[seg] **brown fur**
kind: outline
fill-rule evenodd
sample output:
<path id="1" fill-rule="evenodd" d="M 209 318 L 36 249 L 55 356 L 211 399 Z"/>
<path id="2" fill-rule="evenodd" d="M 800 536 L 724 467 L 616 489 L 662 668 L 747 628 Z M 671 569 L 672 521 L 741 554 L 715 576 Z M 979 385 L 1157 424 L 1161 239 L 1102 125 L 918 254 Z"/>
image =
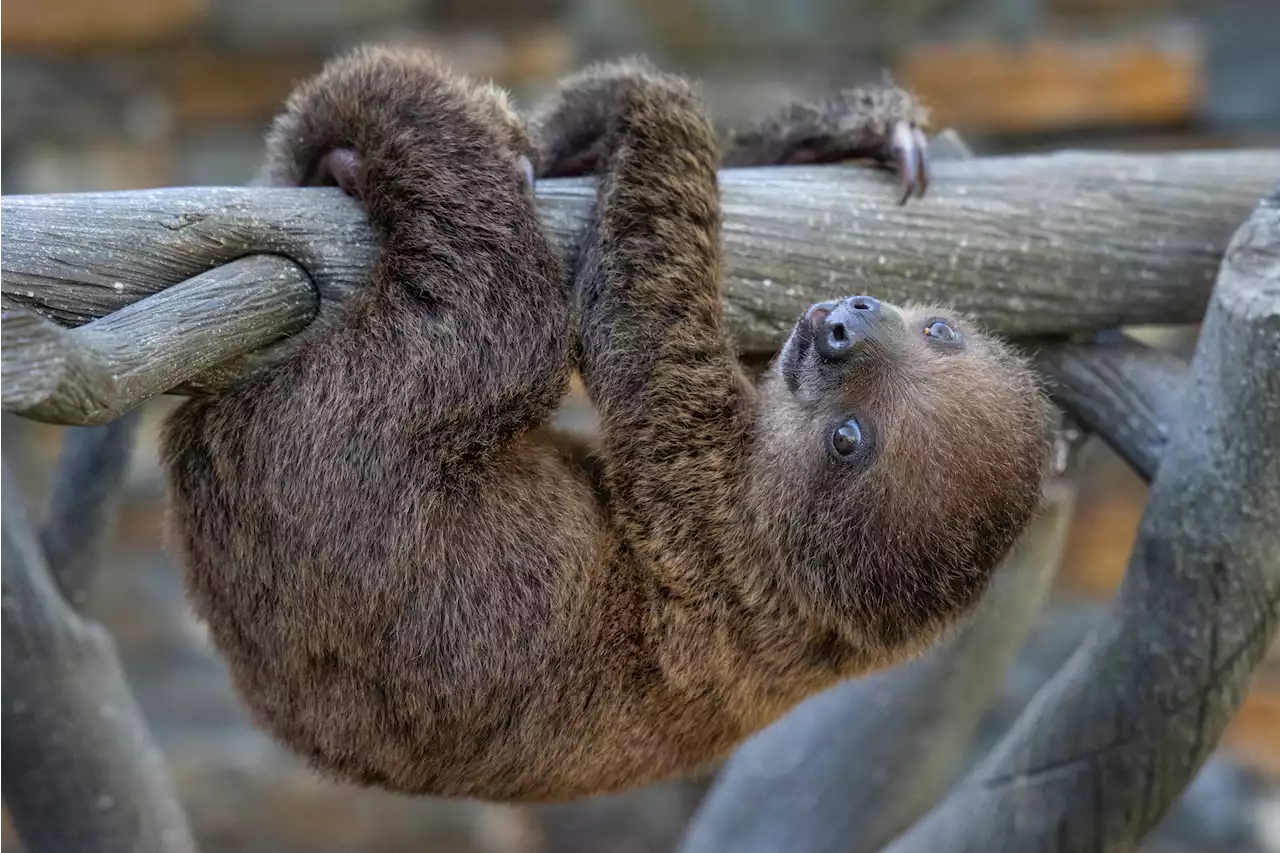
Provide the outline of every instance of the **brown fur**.
<path id="1" fill-rule="evenodd" d="M 903 204 L 913 195 L 925 196 L 930 178 L 926 135 L 929 115 L 911 92 L 887 83 L 843 90 L 812 102 L 794 101 L 744 126 L 723 126 L 718 134 L 721 167 L 820 164 L 863 159 L 900 171 Z M 535 132 L 543 155 L 538 175 L 544 177 L 572 177 L 598 171 L 603 137 L 580 125 L 578 117 L 608 109 L 613 93 L 604 87 L 574 94 L 561 91 L 560 97 L 576 99 L 568 121 L 546 121 L 544 116 L 535 116 Z M 584 105 L 584 98 L 600 98 L 600 105 Z"/>
<path id="2" fill-rule="evenodd" d="M 834 162 L 840 160 L 865 158 L 886 162 L 893 161 L 890 145 L 894 124 L 903 123 L 913 128 L 926 128 L 929 115 L 912 93 L 888 83 L 844 90 L 813 102 L 796 102 L 788 104 L 747 127 L 724 129 L 721 134 L 722 164 L 728 167 Z"/>
<path id="3" fill-rule="evenodd" d="M 316 766 L 348 779 L 410 792 L 525 800 L 564 799 L 633 787 L 700 767 L 836 680 L 894 663 L 932 640 L 971 606 L 1036 505 L 1043 457 L 1044 404 L 1023 364 L 966 324 L 967 348 L 935 352 L 918 330 L 927 312 L 914 310 L 848 371 L 818 361 L 793 339 L 784 355 L 795 391 L 773 370 L 757 388 L 743 375 L 726 334 L 721 304 L 717 140 L 687 84 L 636 63 L 595 68 L 567 82 L 537 118 L 543 164 L 591 150 L 604 171 L 595 220 L 570 294 L 517 165 L 534 152 L 500 92 L 459 79 L 419 53 L 363 50 L 333 63 L 293 95 L 269 138 L 268 180 L 276 184 L 341 183 L 363 199 L 384 248 L 369 285 L 349 302 L 335 328 L 214 399 L 188 401 L 168 422 L 163 446 L 171 483 L 171 538 L 186 568 L 190 597 L 231 666 L 237 689 L 262 725 Z M 573 352 L 601 420 L 601 449 L 589 460 L 546 425 L 563 395 Z M 854 409 L 875 432 L 877 452 L 853 465 L 826 452 L 831 425 Z M 357 171 L 325 170 L 332 152 L 350 149 Z M 571 295 L 580 313 L 580 343 L 571 344 Z"/>

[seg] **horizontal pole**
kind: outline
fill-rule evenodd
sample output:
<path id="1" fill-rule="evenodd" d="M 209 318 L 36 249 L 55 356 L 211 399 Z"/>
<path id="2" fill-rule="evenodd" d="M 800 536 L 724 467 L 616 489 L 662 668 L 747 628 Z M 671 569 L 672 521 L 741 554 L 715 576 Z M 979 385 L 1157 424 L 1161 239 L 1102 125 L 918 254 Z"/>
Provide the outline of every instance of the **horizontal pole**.
<path id="1" fill-rule="evenodd" d="M 722 169 L 727 319 L 743 355 L 772 354 L 805 306 L 835 296 L 864 291 L 895 302 L 945 303 L 976 316 L 992 331 L 1014 336 L 1089 332 L 1121 325 L 1195 322 L 1202 316 L 1227 240 L 1280 174 L 1280 149 L 1148 154 L 1069 152 L 1034 156 L 938 160 L 928 197 L 898 206 L 892 176 L 851 165 Z M 244 354 L 210 372 L 207 358 L 192 366 L 179 351 L 161 372 L 146 368 L 145 393 L 214 388 L 318 333 L 333 319 L 350 293 L 367 279 L 379 246 L 359 205 L 333 189 L 205 188 L 0 197 L 0 283 L 6 312 L 23 307 L 67 327 L 90 323 L 179 283 L 246 255 L 279 255 L 300 265 L 320 298 L 315 320 L 300 329 L 296 313 L 267 311 L 279 324 L 267 329 L 241 298 L 229 298 L 196 307 L 205 331 L 223 340 L 217 355 L 227 358 L 232 343 Z M 6 408 L 65 423 L 77 412 L 105 418 L 139 398 L 137 393 L 40 411 L 29 401 L 10 405 L 9 382 L 23 396 L 50 375 L 24 376 L 34 358 L 19 349 L 61 338 L 26 318 L 12 323 L 18 333 L 4 345 Z M 592 179 L 542 180 L 536 192 L 542 220 L 553 241 L 571 260 L 595 204 Z M 180 303 L 164 345 L 187 349 Z M 301 272 L 288 283 L 262 275 L 263 298 L 276 286 L 297 294 Z"/>
<path id="2" fill-rule="evenodd" d="M 858 166 L 777 167 L 722 170 L 727 301 L 736 336 L 746 352 L 771 349 L 805 306 L 835 294 L 866 290 L 900 301 L 949 301 L 983 316 L 994 329 L 1011 335 L 1085 331 L 1121 324 L 1195 321 L 1202 315 L 1227 240 L 1280 176 L 1280 150 L 1142 154 L 1078 152 L 937 162 L 929 196 L 899 207 L 892 177 Z M 316 279 L 328 317 L 344 296 L 366 279 L 378 248 L 359 205 L 332 189 L 177 188 L 143 191 L 0 198 L 3 293 L 69 324 L 84 323 L 231 259 L 267 251 L 293 258 Z M 574 251 L 595 203 L 591 179 L 540 181 L 537 197 L 545 226 L 566 254 Z"/>

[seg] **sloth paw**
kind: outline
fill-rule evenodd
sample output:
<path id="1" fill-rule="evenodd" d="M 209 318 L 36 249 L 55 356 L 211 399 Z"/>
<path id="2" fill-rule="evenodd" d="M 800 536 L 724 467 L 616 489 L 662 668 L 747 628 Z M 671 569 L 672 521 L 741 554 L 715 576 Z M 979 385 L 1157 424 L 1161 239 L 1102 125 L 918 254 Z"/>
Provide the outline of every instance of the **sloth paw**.
<path id="1" fill-rule="evenodd" d="M 913 194 L 920 198 L 924 196 L 930 180 L 930 168 L 928 154 L 928 141 L 923 131 L 914 122 L 898 121 L 893 124 L 885 144 L 885 150 L 881 157 L 882 162 L 897 169 L 901 178 L 902 194 L 899 204 L 905 204 Z"/>

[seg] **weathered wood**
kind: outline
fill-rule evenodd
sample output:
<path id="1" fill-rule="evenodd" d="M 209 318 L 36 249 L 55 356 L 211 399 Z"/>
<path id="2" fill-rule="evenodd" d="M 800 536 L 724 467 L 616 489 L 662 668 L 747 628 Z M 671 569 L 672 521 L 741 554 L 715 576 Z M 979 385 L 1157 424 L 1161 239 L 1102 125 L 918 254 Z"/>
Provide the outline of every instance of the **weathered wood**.
<path id="1" fill-rule="evenodd" d="M 1168 437 L 1169 429 L 1180 409 L 1189 367 L 1184 360 L 1128 339 L 1043 347 L 1035 354 L 1034 363 L 1045 376 L 1053 398 L 1087 429 L 1096 433 L 1146 481 L 1154 477 Z"/>
<path id="2" fill-rule="evenodd" d="M 807 304 L 836 295 L 864 291 L 896 301 L 945 301 L 977 315 L 995 331 L 1015 335 L 1088 331 L 1124 324 L 1191 322 L 1201 318 L 1223 250 L 1231 234 L 1280 173 L 1280 149 L 1148 155 L 1068 152 L 1051 155 L 938 162 L 928 198 L 898 207 L 891 176 L 855 165 L 724 170 L 721 175 L 725 214 L 726 308 L 732 333 L 745 353 L 773 351 Z M 69 325 L 84 323 L 231 259 L 258 252 L 289 256 L 310 273 L 321 295 L 321 320 L 331 318 L 345 296 L 365 279 L 378 249 L 358 204 L 328 189 L 197 188 L 0 198 L 0 277 L 6 304 L 26 304 Z M 570 259 L 594 205 L 594 184 L 588 179 L 541 181 L 537 192 L 544 224 Z"/>
<path id="3" fill-rule="evenodd" d="M 948 642 L 917 661 L 864 678 L 848 681 L 811 699 L 740 747 L 726 764 L 691 823 L 679 853 L 774 853 L 858 853 L 878 850 L 929 809 L 952 782 L 974 732 L 1047 597 L 1062 556 L 1075 505 L 1076 485 L 1070 469 L 1047 485 L 1044 507 L 1006 560 L 971 620 Z"/>
<path id="4" fill-rule="evenodd" d="M 169 391 L 198 376 L 237 369 L 227 361 L 266 346 L 303 327 L 316 315 L 316 293 L 304 271 L 286 258 L 258 254 L 217 267 L 78 328 L 69 330 L 24 308 L 6 307 L 3 317 L 3 409 L 48 422 L 86 425 L 105 423 L 148 398 Z"/>
<path id="5" fill-rule="evenodd" d="M 46 517 L 39 533 L 39 540 L 50 574 L 63 598 L 75 608 L 82 609 L 86 603 L 115 527 L 143 408 L 134 408 L 107 424 L 93 427 L 72 427 L 65 430 Z"/>
<path id="6" fill-rule="evenodd" d="M 1106 621 L 1034 700 L 996 749 L 941 805 L 888 848 L 893 853 L 965 851 L 1089 851 L 1130 849 L 1159 820 L 1211 752 L 1243 698 L 1255 669 L 1269 647 L 1280 616 L 1280 363 L 1280 194 L 1277 190 L 1235 235 L 1225 259 L 1192 362 L 1183 400 L 1158 469 L 1123 586 Z"/>
<path id="7" fill-rule="evenodd" d="M 3 800 L 25 849 L 45 853 L 89 853 L 93 851 L 145 851 L 149 853 L 195 853 L 195 843 L 172 788 L 162 755 L 153 743 L 126 684 L 111 638 L 98 624 L 81 617 L 59 594 L 28 522 L 22 497 L 6 463 L 3 467 L 3 580 L 2 643 L 4 690 L 0 728 Z"/>

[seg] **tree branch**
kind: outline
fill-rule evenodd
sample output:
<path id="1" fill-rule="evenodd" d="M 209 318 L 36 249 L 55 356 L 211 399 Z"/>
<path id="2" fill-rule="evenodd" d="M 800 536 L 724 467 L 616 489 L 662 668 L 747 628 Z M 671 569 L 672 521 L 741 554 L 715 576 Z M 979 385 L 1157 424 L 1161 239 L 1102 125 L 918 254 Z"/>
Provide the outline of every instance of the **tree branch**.
<path id="1" fill-rule="evenodd" d="M 865 290 L 897 302 L 944 302 L 973 313 L 997 333 L 1024 335 L 1090 331 L 1126 324 L 1191 322 L 1201 318 L 1220 256 L 1231 234 L 1280 169 L 1280 150 L 1164 154 L 1062 153 L 1056 155 L 938 161 L 929 198 L 898 207 L 890 176 L 853 165 L 722 170 L 727 318 L 743 353 L 773 352 L 799 315 L 813 301 Z M 378 247 L 358 205 L 334 189 L 187 188 L 136 192 L 0 198 L 0 278 L 6 307 L 24 305 L 69 326 L 88 322 L 227 261 L 258 253 L 284 255 L 304 267 L 320 294 L 319 322 L 267 351 L 268 358 L 307 338 L 334 316 L 346 296 L 366 279 Z M 573 258 L 595 201 L 591 180 L 544 180 L 537 190 L 544 225 L 567 257 Z M 216 386 L 262 356 L 238 361 L 202 381 Z"/>
<path id="2" fill-rule="evenodd" d="M 119 505 L 130 463 L 137 428 L 141 419 L 141 409 L 135 408 L 105 426 L 69 428 L 63 437 L 47 519 L 40 533 L 40 542 L 50 573 L 64 599 L 78 610 L 83 608 L 117 520 Z"/>
<path id="3" fill-rule="evenodd" d="M 1107 620 L 1041 692 L 993 752 L 942 804 L 889 848 L 894 853 L 965 851 L 1087 851 L 1129 849 L 1160 819 L 1214 747 L 1245 694 L 1252 673 L 1269 646 L 1280 612 L 1280 444 L 1280 196 L 1277 190 L 1237 233 L 1227 254 L 1191 366 L 1182 415 L 1172 426 L 1124 583 Z"/>
<path id="4" fill-rule="evenodd" d="M 306 274 L 289 259 L 258 254 L 222 265 L 75 329 L 67 329 L 25 308 L 9 308 L 3 314 L 3 408 L 37 420 L 68 424 L 104 424 L 151 397 L 177 388 L 200 375 L 215 375 L 228 360 L 271 344 L 302 328 L 316 315 L 316 294 Z"/>
<path id="5" fill-rule="evenodd" d="M 110 638 L 100 626 L 79 617 L 57 591 L 28 523 L 22 499 L 6 463 L 3 467 L 3 551 L 0 560 L 3 576 L 2 656 L 5 694 L 0 728 L 3 799 L 26 849 L 52 853 L 84 853 L 88 851 L 146 851 L 150 853 L 195 853 L 195 844 L 170 784 L 163 758 L 152 742 L 125 682 Z"/>
<path id="6" fill-rule="evenodd" d="M 1113 338 L 1087 345 L 1069 344 L 1041 347 L 1033 360 L 1046 379 L 1054 400 L 1086 429 L 1097 434 L 1147 482 L 1154 477 L 1186 386 L 1188 366 L 1182 359 L 1126 338 Z"/>

